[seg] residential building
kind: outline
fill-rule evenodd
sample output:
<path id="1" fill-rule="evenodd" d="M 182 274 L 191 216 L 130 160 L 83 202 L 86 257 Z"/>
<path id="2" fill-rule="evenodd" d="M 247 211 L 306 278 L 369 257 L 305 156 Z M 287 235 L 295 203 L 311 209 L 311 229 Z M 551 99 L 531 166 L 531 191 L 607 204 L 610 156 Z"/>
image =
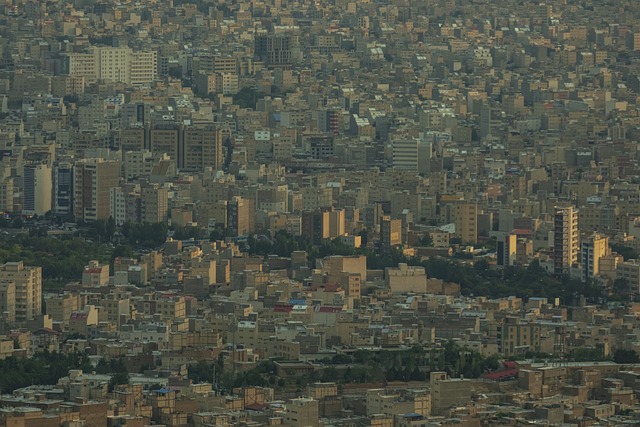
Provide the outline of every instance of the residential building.
<path id="1" fill-rule="evenodd" d="M 105 286 L 109 284 L 109 280 L 110 268 L 108 264 L 101 264 L 96 260 L 92 260 L 84 269 L 82 275 L 82 285 L 86 287 L 98 287 Z"/>
<path id="2" fill-rule="evenodd" d="M 74 203 L 73 199 L 74 195 L 73 165 L 70 161 L 64 163 L 60 163 L 55 166 L 53 172 L 53 210 L 54 214 L 63 216 L 73 214 L 74 207 Z"/>
<path id="3" fill-rule="evenodd" d="M 0 280 L 0 317 L 8 324 L 13 324 L 16 319 L 16 286 L 14 281 L 4 280 Z"/>
<path id="4" fill-rule="evenodd" d="M 610 254 L 609 241 L 608 237 L 598 233 L 595 233 L 582 241 L 581 246 L 580 261 L 582 272 L 582 281 L 592 280 L 592 279 L 599 274 L 600 259 Z"/>
<path id="5" fill-rule="evenodd" d="M 15 283 L 15 320 L 18 322 L 24 322 L 33 319 L 42 313 L 42 267 L 25 266 L 22 261 L 17 262 L 8 262 L 0 266 L 0 281 L 5 282 L 9 281 Z"/>
<path id="6" fill-rule="evenodd" d="M 403 234 L 402 219 L 391 219 L 391 216 L 386 215 L 381 217 L 380 222 L 380 252 L 384 254 L 390 254 L 393 248 L 403 244 Z"/>
<path id="7" fill-rule="evenodd" d="M 559 275 L 564 275 L 569 274 L 571 267 L 577 264 L 578 260 L 579 243 L 578 212 L 574 207 L 565 207 L 556 210 L 554 218 L 554 243 L 553 248 L 554 274 Z"/>
<path id="8" fill-rule="evenodd" d="M 213 127 L 187 127 L 184 131 L 184 151 L 182 168 L 189 171 L 202 171 L 209 167 L 215 170 L 221 170 L 224 161 L 222 148 L 223 140 L 223 134 L 221 129 Z"/>
<path id="9" fill-rule="evenodd" d="M 41 216 L 52 210 L 52 194 L 53 190 L 52 181 L 52 170 L 51 165 L 40 163 L 31 165 L 24 166 L 23 189 L 24 193 L 23 202 L 23 213 L 27 215 L 31 215 L 35 214 Z"/>
<path id="10" fill-rule="evenodd" d="M 287 401 L 285 418 L 286 424 L 294 427 L 319 427 L 319 413 L 318 400 L 311 398 L 300 397 Z"/>
<path id="11" fill-rule="evenodd" d="M 460 239 L 463 244 L 473 244 L 477 242 L 478 234 L 478 205 L 475 203 L 470 203 L 462 201 L 457 201 L 447 205 L 447 222 L 455 224 L 455 231 L 454 236 Z"/>
<path id="12" fill-rule="evenodd" d="M 119 186 L 120 176 L 120 163 L 116 161 L 110 161 L 94 158 L 92 159 L 83 159 L 76 162 L 73 172 L 74 190 L 74 215 L 77 220 L 93 221 L 101 219 L 106 221 L 110 215 L 110 197 L 111 189 Z"/>

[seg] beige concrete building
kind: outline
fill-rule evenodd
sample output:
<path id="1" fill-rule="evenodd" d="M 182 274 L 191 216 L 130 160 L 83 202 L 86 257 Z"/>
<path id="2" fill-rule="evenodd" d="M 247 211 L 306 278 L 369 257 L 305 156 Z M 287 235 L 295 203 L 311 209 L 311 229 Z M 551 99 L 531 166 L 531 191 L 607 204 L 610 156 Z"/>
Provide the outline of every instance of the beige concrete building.
<path id="1" fill-rule="evenodd" d="M 46 296 L 45 300 L 46 310 L 46 314 L 49 315 L 54 322 L 67 323 L 72 312 L 79 310 L 79 299 L 77 294 L 65 293 L 63 294 Z"/>
<path id="2" fill-rule="evenodd" d="M 102 80 L 137 85 L 148 84 L 157 79 L 157 51 L 135 51 L 128 47 L 114 47 L 102 46 L 93 48 L 91 52 L 85 53 L 71 53 L 66 55 L 66 71 L 69 76 L 82 77 L 88 82 Z"/>
<path id="3" fill-rule="evenodd" d="M 610 254 L 611 250 L 608 243 L 610 238 L 599 233 L 595 233 L 582 241 L 581 246 L 581 251 L 580 255 L 582 274 L 582 280 L 592 279 L 596 276 L 600 274 L 599 268 L 600 266 L 600 259 Z"/>
<path id="4" fill-rule="evenodd" d="M 402 220 L 398 219 L 393 219 L 389 216 L 385 215 L 380 219 L 380 252 L 386 254 L 390 254 L 393 248 L 403 244 L 402 231 Z"/>
<path id="5" fill-rule="evenodd" d="M 143 222 L 156 223 L 165 222 L 168 217 L 168 189 L 157 184 L 141 187 L 141 196 L 144 207 Z"/>
<path id="6" fill-rule="evenodd" d="M 184 155 L 183 168 L 190 171 L 201 171 L 208 167 L 218 170 L 222 167 L 223 163 L 222 140 L 222 130 L 214 127 L 189 127 L 184 130 Z"/>
<path id="7" fill-rule="evenodd" d="M 52 210 L 52 192 L 53 188 L 52 175 L 52 170 L 51 165 L 45 164 L 36 164 L 24 166 L 23 187 L 23 214 L 30 215 L 35 214 L 41 216 Z"/>
<path id="8" fill-rule="evenodd" d="M 558 275 L 569 274 L 570 268 L 578 263 L 579 242 L 578 217 L 578 211 L 571 207 L 564 207 L 556 210 L 554 218 L 554 250 L 553 254 L 554 266 L 554 273 Z"/>
<path id="9" fill-rule="evenodd" d="M 637 259 L 632 259 L 623 262 L 617 265 L 616 272 L 616 279 L 626 280 L 628 284 L 630 290 L 636 292 L 640 292 L 640 263 Z"/>
<path id="10" fill-rule="evenodd" d="M 338 395 L 337 383 L 333 382 L 319 382 L 309 385 L 309 396 L 314 399 L 319 400 L 328 397 L 333 397 Z"/>
<path id="11" fill-rule="evenodd" d="M 425 390 L 408 390 L 389 392 L 383 389 L 373 389 L 367 390 L 366 397 L 366 409 L 368 417 L 377 414 L 383 414 L 392 416 L 396 416 L 404 414 L 417 414 L 424 417 L 431 415 L 431 395 Z"/>
<path id="12" fill-rule="evenodd" d="M 77 220 L 94 221 L 100 219 L 107 220 L 110 215 L 110 195 L 111 189 L 119 186 L 120 176 L 120 162 L 114 161 L 108 161 L 101 159 L 83 159 L 78 161 L 74 167 L 74 215 Z"/>
<path id="13" fill-rule="evenodd" d="M 15 285 L 15 321 L 22 322 L 33 319 L 42 313 L 42 267 L 24 266 L 23 261 L 18 262 L 8 262 L 0 266 L 0 281 L 5 282 L 12 281 Z"/>
<path id="14" fill-rule="evenodd" d="M 500 344 L 498 350 L 505 356 L 510 356 L 522 354 L 528 351 L 540 351 L 541 345 L 541 326 L 538 324 L 522 322 L 518 319 L 506 318 L 503 322 L 500 332 Z"/>
<path id="15" fill-rule="evenodd" d="M 170 125 L 157 126 L 149 131 L 150 148 L 151 152 L 155 155 L 167 154 L 178 168 L 179 167 L 178 156 L 180 137 L 180 130 L 178 126 Z"/>
<path id="16" fill-rule="evenodd" d="M 14 281 L 0 281 L 0 316 L 6 323 L 11 324 L 15 322 L 16 310 L 16 287 Z"/>
<path id="17" fill-rule="evenodd" d="M 404 263 L 400 263 L 397 268 L 389 267 L 385 269 L 385 282 L 388 288 L 394 293 L 405 293 L 409 292 L 420 293 L 427 293 L 427 276 L 424 267 L 416 266 L 409 266 Z"/>
<path id="18" fill-rule="evenodd" d="M 469 203 L 461 201 L 458 201 L 447 205 L 447 222 L 455 224 L 455 231 L 454 236 L 460 238 L 463 244 L 471 244 L 476 243 L 477 239 L 478 222 L 478 206 L 474 203 Z"/>
<path id="19" fill-rule="evenodd" d="M 82 275 L 82 285 L 86 287 L 98 287 L 105 286 L 109 284 L 109 280 L 110 268 L 108 264 L 101 264 L 96 260 L 92 260 L 84 269 Z"/>
<path id="20" fill-rule="evenodd" d="M 286 425 L 293 427 L 319 427 L 319 411 L 318 400 L 301 397 L 300 398 L 292 399 L 287 402 L 285 419 Z"/>
<path id="21" fill-rule="evenodd" d="M 430 375 L 430 380 L 432 404 L 432 413 L 435 415 L 440 415 L 448 408 L 459 405 L 463 405 L 467 403 L 471 400 L 471 382 L 466 379 L 450 379 L 445 372 L 432 372 Z"/>

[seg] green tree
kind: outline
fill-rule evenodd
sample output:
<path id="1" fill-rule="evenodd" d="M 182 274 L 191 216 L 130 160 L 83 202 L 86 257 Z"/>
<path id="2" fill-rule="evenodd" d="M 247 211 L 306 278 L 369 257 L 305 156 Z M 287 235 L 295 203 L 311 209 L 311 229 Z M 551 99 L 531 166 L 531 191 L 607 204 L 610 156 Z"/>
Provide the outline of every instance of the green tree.
<path id="1" fill-rule="evenodd" d="M 624 349 L 617 349 L 614 353 L 613 358 L 613 362 L 621 364 L 633 364 L 640 363 L 640 356 L 635 350 L 631 349 L 630 350 Z"/>
<path id="2" fill-rule="evenodd" d="M 419 244 L 422 246 L 430 247 L 433 245 L 433 241 L 431 237 L 430 233 L 427 233 L 421 237 L 419 241 Z"/>
<path id="3" fill-rule="evenodd" d="M 117 229 L 115 219 L 111 216 L 110 215 L 105 225 L 105 237 L 107 241 L 111 241 Z"/>
<path id="4" fill-rule="evenodd" d="M 112 392 L 117 385 L 124 385 L 129 384 L 130 380 L 130 378 L 128 372 L 117 372 L 113 374 L 112 375 L 109 382 L 108 387 L 109 392 Z"/>

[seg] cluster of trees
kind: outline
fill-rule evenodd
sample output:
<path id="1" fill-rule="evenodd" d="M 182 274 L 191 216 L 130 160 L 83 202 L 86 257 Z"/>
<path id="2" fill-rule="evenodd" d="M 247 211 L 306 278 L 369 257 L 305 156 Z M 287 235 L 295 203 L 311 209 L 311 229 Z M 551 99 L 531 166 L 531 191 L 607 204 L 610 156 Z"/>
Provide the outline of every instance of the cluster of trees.
<path id="1" fill-rule="evenodd" d="M 110 242 L 113 238 L 117 229 L 116 223 L 112 216 L 106 220 L 100 219 L 90 223 L 86 233 L 86 237 L 94 239 L 100 242 Z"/>
<path id="2" fill-rule="evenodd" d="M 12 219 L 9 219 L 4 217 L 0 217 L 0 228 L 9 228 L 22 229 L 24 226 L 24 222 L 21 218 L 17 217 Z"/>
<path id="3" fill-rule="evenodd" d="M 251 87 L 245 87 L 240 89 L 237 93 L 233 95 L 233 102 L 238 105 L 242 108 L 249 108 L 255 110 L 257 101 L 263 98 L 268 95 L 259 91 L 255 88 Z"/>
<path id="4" fill-rule="evenodd" d="M 102 246 L 92 244 L 81 238 L 74 237 L 62 238 L 32 236 L 25 234 L 20 234 L 13 236 L 4 236 L 0 241 L 0 263 L 11 261 L 24 261 L 25 265 L 43 267 L 43 278 L 46 283 L 56 282 L 61 283 L 79 279 L 85 266 L 89 260 L 95 259 L 105 262 L 109 260 L 110 253 Z"/>
<path id="5" fill-rule="evenodd" d="M 354 248 L 343 243 L 339 238 L 332 240 L 324 241 L 319 245 L 313 244 L 309 236 L 303 236 L 295 237 L 282 230 L 275 233 L 271 240 L 266 236 L 251 235 L 247 240 L 248 248 L 250 254 L 267 256 L 274 254 L 279 256 L 288 257 L 293 251 L 306 251 L 310 259 L 313 260 L 331 255 L 342 255 L 349 256 L 361 253 Z"/>
<path id="6" fill-rule="evenodd" d="M 513 295 L 525 298 L 540 296 L 552 299 L 559 298 L 566 303 L 571 303 L 581 296 L 585 296 L 589 302 L 601 302 L 607 297 L 602 287 L 590 281 L 584 282 L 566 277 L 557 277 L 550 275 L 535 261 L 527 267 L 511 267 L 501 270 L 492 269 L 487 261 L 482 259 L 473 263 L 439 257 L 432 257 L 425 260 L 405 256 L 400 249 L 395 249 L 388 254 L 383 254 L 376 250 L 364 247 L 356 249 L 346 245 L 339 239 L 324 242 L 320 245 L 312 245 L 308 236 L 294 237 L 284 231 L 278 231 L 271 239 L 265 236 L 252 236 L 248 239 L 249 253 L 263 255 L 275 254 L 281 256 L 288 256 L 295 250 L 307 251 L 310 261 L 330 255 L 351 255 L 362 254 L 367 256 L 367 269 L 380 269 L 397 266 L 401 262 L 409 265 L 425 267 L 428 276 L 461 285 L 461 290 L 464 295 L 484 295 L 495 298 Z"/>
<path id="7" fill-rule="evenodd" d="M 94 371 L 99 374 L 111 375 L 109 383 L 109 391 L 113 390 L 116 385 L 129 383 L 129 374 L 125 365 L 121 359 L 112 359 L 108 361 L 101 359 L 94 369 L 87 354 L 83 352 L 76 352 L 65 354 L 45 351 L 37 353 L 31 358 L 10 357 L 0 361 L 0 393 L 11 393 L 16 389 L 36 384 L 55 385 L 60 378 L 68 375 L 69 370 L 80 369 L 86 372 Z"/>
<path id="8" fill-rule="evenodd" d="M 112 374 L 109 382 L 108 389 L 111 393 L 116 385 L 129 384 L 130 379 L 128 371 L 123 361 L 117 358 L 113 358 L 108 361 L 101 358 L 95 368 L 95 372 L 99 374 Z"/>
<path id="9" fill-rule="evenodd" d="M 619 349 L 614 352 L 613 357 L 613 362 L 621 364 L 635 364 L 640 363 L 640 355 L 636 351 L 632 349 L 628 350 L 624 349 Z"/>
<path id="10" fill-rule="evenodd" d="M 406 350 L 398 351 L 383 350 L 377 351 L 359 350 L 350 355 L 346 354 L 337 355 L 324 361 L 327 366 L 321 373 L 319 378 L 325 381 L 352 382 L 409 381 L 423 381 L 428 380 L 428 374 L 432 371 L 444 371 L 453 377 L 463 376 L 472 378 L 476 378 L 485 373 L 499 368 L 499 355 L 485 357 L 476 351 L 461 347 L 449 340 L 442 348 L 434 349 L 428 349 L 418 346 Z"/>
<path id="11" fill-rule="evenodd" d="M 121 231 L 126 243 L 133 247 L 142 247 L 155 248 L 160 246 L 165 243 L 167 238 L 168 228 L 166 223 L 138 223 L 126 222 L 121 226 Z"/>
<path id="12" fill-rule="evenodd" d="M 10 357 L 0 361 L 0 392 L 5 393 L 11 393 L 16 389 L 36 384 L 43 384 L 52 385 L 57 383 L 58 379 L 67 375 L 70 369 L 82 369 L 85 371 L 91 371 L 91 365 L 88 356 L 84 353 L 71 353 L 67 354 L 46 352 L 37 353 L 31 358 L 24 358 Z"/>
<path id="13" fill-rule="evenodd" d="M 217 390 L 223 393 L 231 391 L 234 387 L 253 386 L 260 386 L 267 387 L 284 386 L 285 382 L 276 376 L 275 362 L 266 359 L 259 362 L 256 367 L 246 371 L 240 372 L 230 372 L 224 370 L 224 365 L 221 358 L 211 363 L 205 361 L 201 361 L 188 367 L 188 377 L 195 382 L 208 382 L 213 383 Z"/>
<path id="14" fill-rule="evenodd" d="M 435 257 L 422 261 L 408 259 L 406 263 L 424 266 L 429 276 L 451 282 L 460 284 L 462 293 L 466 295 L 484 295 L 494 298 L 514 295 L 524 298 L 535 297 L 560 298 L 563 303 L 571 303 L 577 301 L 580 296 L 585 296 L 588 302 L 602 302 L 606 297 L 603 287 L 595 284 L 591 281 L 584 282 L 566 277 L 557 277 L 550 275 L 535 261 L 527 267 L 509 267 L 502 270 L 491 269 L 487 261 L 483 260 L 476 261 L 473 265 L 463 264 L 456 261 Z"/>
<path id="15" fill-rule="evenodd" d="M 462 376 L 476 378 L 485 373 L 496 369 L 500 366 L 498 355 L 484 357 L 479 352 L 460 347 L 453 342 L 449 342 L 442 348 L 429 350 L 419 346 L 400 351 L 382 350 L 378 351 L 358 350 L 351 354 L 339 354 L 321 361 L 323 366 L 304 375 L 294 377 L 290 385 L 301 387 L 317 381 L 333 381 L 340 384 L 351 383 L 362 383 L 392 381 L 426 381 L 430 371 L 444 371 L 453 377 Z M 195 382 L 212 382 L 223 392 L 242 386 L 259 386 L 282 387 L 287 385 L 286 381 L 276 375 L 275 363 L 270 360 L 263 360 L 254 368 L 245 372 L 224 372 L 222 358 L 212 363 L 201 361 L 188 367 L 188 376 Z"/>

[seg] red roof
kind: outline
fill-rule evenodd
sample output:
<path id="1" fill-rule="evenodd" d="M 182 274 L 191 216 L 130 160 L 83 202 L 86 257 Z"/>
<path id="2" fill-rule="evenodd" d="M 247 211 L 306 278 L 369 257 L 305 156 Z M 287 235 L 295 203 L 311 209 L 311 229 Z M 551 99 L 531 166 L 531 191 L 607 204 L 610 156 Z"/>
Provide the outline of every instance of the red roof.
<path id="1" fill-rule="evenodd" d="M 340 285 L 336 283 L 331 283 L 333 284 L 326 284 L 324 288 L 324 291 L 327 292 L 336 292 L 342 289 Z"/>
<path id="2" fill-rule="evenodd" d="M 293 305 L 285 304 L 278 304 L 274 306 L 274 311 L 277 312 L 284 312 L 288 313 L 292 311 L 293 309 Z"/>
<path id="3" fill-rule="evenodd" d="M 88 313 L 84 312 L 75 312 L 71 314 L 70 320 L 82 320 L 88 318 Z"/>
<path id="4" fill-rule="evenodd" d="M 519 374 L 517 369 L 505 369 L 507 370 L 497 371 L 482 375 L 482 378 L 494 381 L 515 377 Z"/>

